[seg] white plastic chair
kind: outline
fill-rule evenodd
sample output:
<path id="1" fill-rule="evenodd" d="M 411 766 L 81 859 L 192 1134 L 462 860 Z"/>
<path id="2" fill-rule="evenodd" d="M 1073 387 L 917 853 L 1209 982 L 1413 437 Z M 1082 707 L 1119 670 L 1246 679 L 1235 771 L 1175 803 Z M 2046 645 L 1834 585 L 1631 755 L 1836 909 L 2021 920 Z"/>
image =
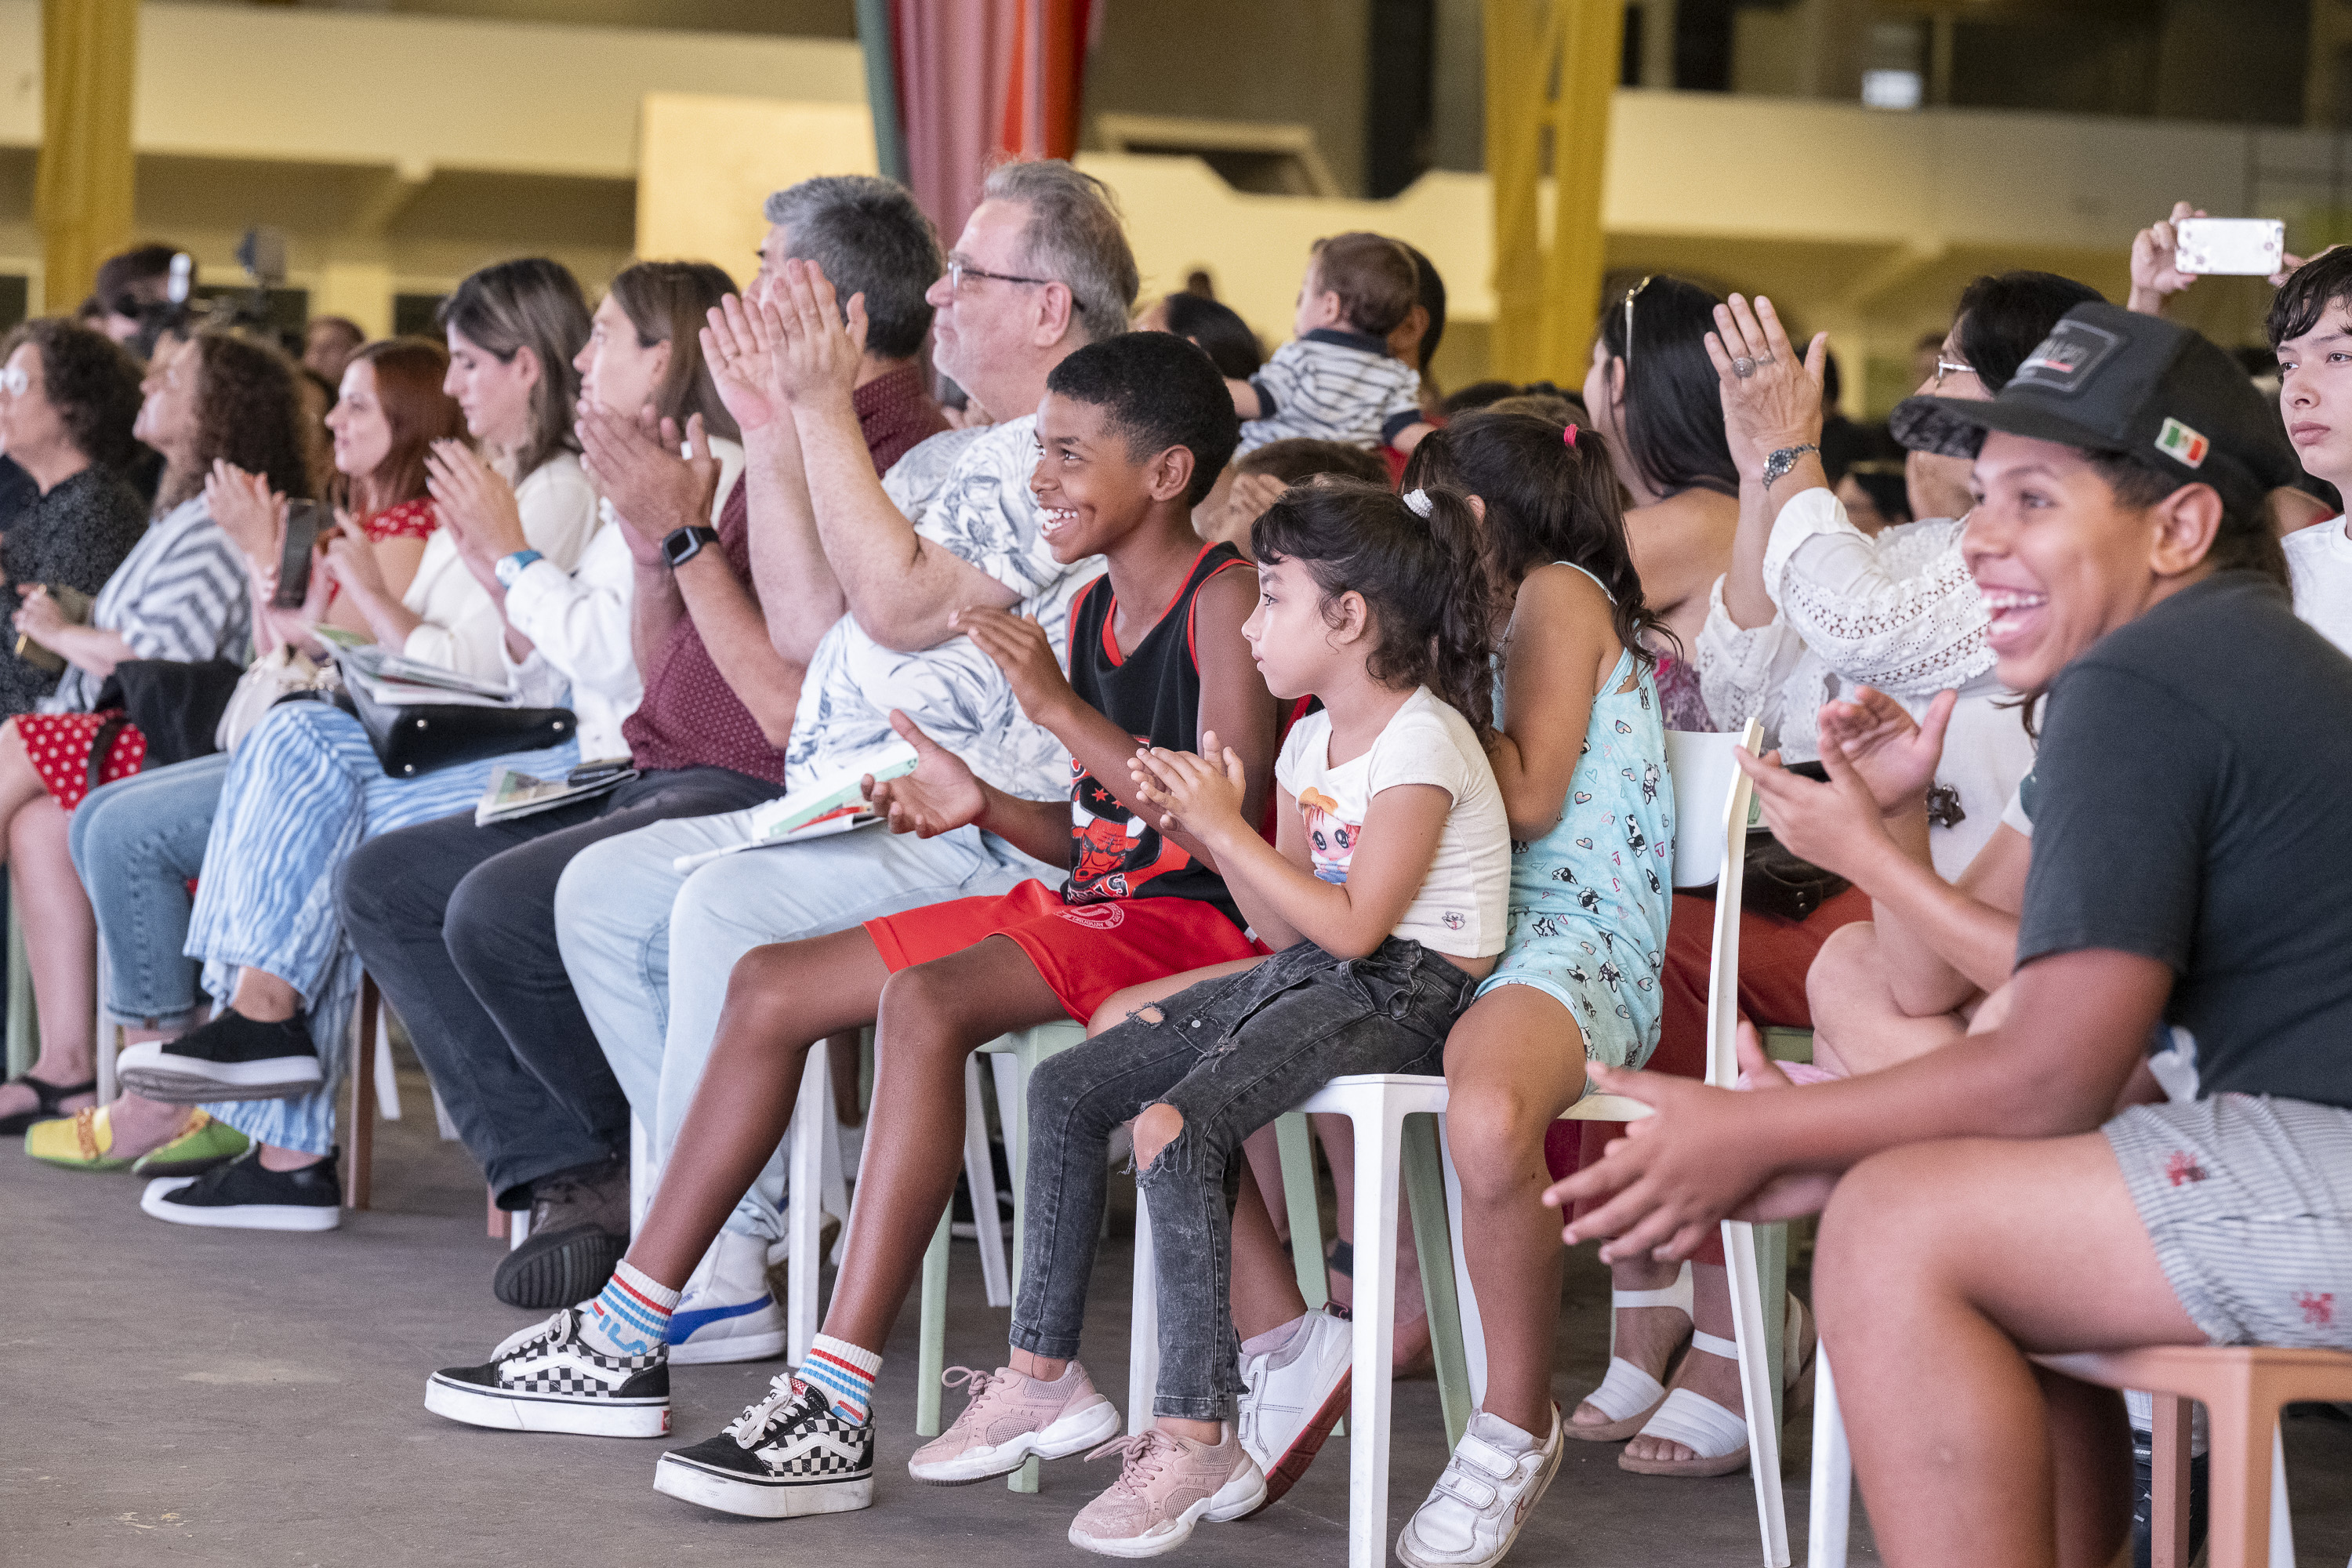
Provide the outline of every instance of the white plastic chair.
<path id="1" fill-rule="evenodd" d="M 1350 1413 L 1349 1568 L 1378 1568 L 1389 1556 L 1388 1480 L 1398 1213 L 1411 1144 L 1406 1117 L 1444 1114 L 1447 1093 L 1443 1078 L 1405 1075 L 1355 1075 L 1333 1079 L 1297 1110 L 1349 1116 L 1354 1126 L 1356 1294 Z M 1752 719 L 1742 736 L 1670 733 L 1668 750 L 1676 805 L 1675 883 L 1717 886 L 1708 1017 L 1710 1083 L 1735 1083 L 1739 892 L 1752 785 L 1729 759 L 1733 745 L 1756 752 L 1761 729 Z M 1787 1568 L 1789 1557 L 1780 1478 L 1775 1379 L 1752 1226 L 1726 1223 L 1725 1237 L 1761 1531 L 1769 1568 Z M 1436 1203 L 1415 1204 L 1416 1234 L 1431 1247 L 1442 1226 L 1453 1232 L 1454 1272 L 1424 1267 L 1435 1341 L 1441 1315 L 1459 1301 L 1469 1393 L 1444 1400 L 1449 1373 L 1441 1359 L 1440 1380 L 1451 1441 L 1456 1442 L 1484 1384 L 1484 1350 L 1456 1225 L 1449 1226 Z M 1157 1369 L 1156 1292 L 1147 1207 L 1139 1200 L 1129 1384 L 1129 1431 L 1147 1425 Z M 1638 1101 L 1591 1095 L 1566 1112 L 1566 1120 L 1630 1121 L 1648 1112 Z M 1286 1170 L 1293 1216 L 1294 1257 L 1320 1227 Z M 1447 1206 L 1458 1216 L 1458 1184 L 1448 1179 Z"/>

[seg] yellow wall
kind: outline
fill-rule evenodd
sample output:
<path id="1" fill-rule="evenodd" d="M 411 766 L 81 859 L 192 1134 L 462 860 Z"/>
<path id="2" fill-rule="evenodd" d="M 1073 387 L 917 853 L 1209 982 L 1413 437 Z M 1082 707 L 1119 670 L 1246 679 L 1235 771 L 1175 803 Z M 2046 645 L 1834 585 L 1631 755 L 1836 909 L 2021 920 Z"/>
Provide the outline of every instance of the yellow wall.
<path id="1" fill-rule="evenodd" d="M 871 118 L 864 105 L 793 103 L 757 99 L 656 93 L 643 102 L 636 208 L 636 251 L 640 257 L 712 259 L 740 279 L 748 279 L 766 226 L 761 209 L 766 195 L 814 175 L 877 172 Z"/>

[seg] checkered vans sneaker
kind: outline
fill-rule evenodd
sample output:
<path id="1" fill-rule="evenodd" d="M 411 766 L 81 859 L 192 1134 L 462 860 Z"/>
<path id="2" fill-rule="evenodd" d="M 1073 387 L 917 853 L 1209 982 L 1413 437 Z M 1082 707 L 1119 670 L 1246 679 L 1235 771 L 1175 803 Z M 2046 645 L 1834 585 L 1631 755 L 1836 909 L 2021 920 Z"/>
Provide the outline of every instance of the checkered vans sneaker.
<path id="1" fill-rule="evenodd" d="M 776 1376 L 767 1397 L 747 1408 L 722 1434 L 693 1447 L 667 1452 L 657 1466 L 655 1485 L 657 1491 L 717 1510 L 757 1518 L 782 1518 L 860 1510 L 871 1506 L 875 1431 L 871 1422 L 854 1423 L 841 1416 L 817 1390 L 788 1373 Z"/>
<path id="2" fill-rule="evenodd" d="M 658 1345 L 642 1355 L 614 1355 L 596 1350 L 580 1336 L 581 1309 L 572 1306 L 500 1342 L 488 1364 L 441 1370 L 429 1378 L 425 1403 L 429 1411 L 463 1423 L 509 1430 L 639 1437 L 662 1436 L 670 1431 L 667 1347 Z"/>

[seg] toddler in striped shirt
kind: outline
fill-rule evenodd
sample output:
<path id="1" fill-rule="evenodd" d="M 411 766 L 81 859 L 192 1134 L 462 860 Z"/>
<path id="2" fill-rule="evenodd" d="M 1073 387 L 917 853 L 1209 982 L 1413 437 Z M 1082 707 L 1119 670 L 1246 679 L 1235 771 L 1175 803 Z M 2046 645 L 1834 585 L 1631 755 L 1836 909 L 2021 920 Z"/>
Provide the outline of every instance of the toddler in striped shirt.
<path id="1" fill-rule="evenodd" d="M 1242 453 L 1281 438 L 1316 438 L 1370 447 L 1390 445 L 1408 453 L 1431 426 L 1422 417 L 1418 369 L 1389 355 L 1386 336 L 1405 320 L 1419 297 L 1419 268 L 1412 253 L 1397 240 L 1356 230 L 1316 242 L 1300 291 L 1293 337 L 1250 379 L 1229 381 L 1242 420 Z"/>

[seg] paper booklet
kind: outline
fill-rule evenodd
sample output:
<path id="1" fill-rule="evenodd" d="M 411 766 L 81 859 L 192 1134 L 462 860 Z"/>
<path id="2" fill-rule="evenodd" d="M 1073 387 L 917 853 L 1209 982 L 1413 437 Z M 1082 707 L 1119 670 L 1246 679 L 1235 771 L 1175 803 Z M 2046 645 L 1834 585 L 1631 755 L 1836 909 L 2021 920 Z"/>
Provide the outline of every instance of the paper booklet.
<path id="1" fill-rule="evenodd" d="M 683 874 L 702 864 L 745 850 L 820 837 L 861 827 L 881 819 L 866 806 L 862 781 L 870 775 L 877 783 L 906 776 L 915 770 L 919 757 L 911 745 L 897 737 L 857 764 L 751 809 L 748 815 L 745 837 L 740 841 L 673 859 L 673 871 Z"/>
<path id="2" fill-rule="evenodd" d="M 636 770 L 625 767 L 584 784 L 573 784 L 564 778 L 541 779 L 509 766 L 499 766 L 492 775 L 474 815 L 478 826 L 532 815 L 579 800 L 603 795 L 639 776 Z"/>
<path id="3" fill-rule="evenodd" d="M 506 683 L 473 678 L 447 668 L 406 658 L 341 628 L 321 625 L 309 628 L 319 640 L 331 647 L 348 676 L 355 673 L 370 679 L 370 694 L 382 701 L 411 703 L 463 700 L 465 696 L 505 705 L 511 698 Z M 427 688 L 424 695 L 412 695 L 403 688 Z M 395 696 L 379 696 L 379 689 L 400 692 Z M 451 693 L 465 694 L 453 699 Z"/>

